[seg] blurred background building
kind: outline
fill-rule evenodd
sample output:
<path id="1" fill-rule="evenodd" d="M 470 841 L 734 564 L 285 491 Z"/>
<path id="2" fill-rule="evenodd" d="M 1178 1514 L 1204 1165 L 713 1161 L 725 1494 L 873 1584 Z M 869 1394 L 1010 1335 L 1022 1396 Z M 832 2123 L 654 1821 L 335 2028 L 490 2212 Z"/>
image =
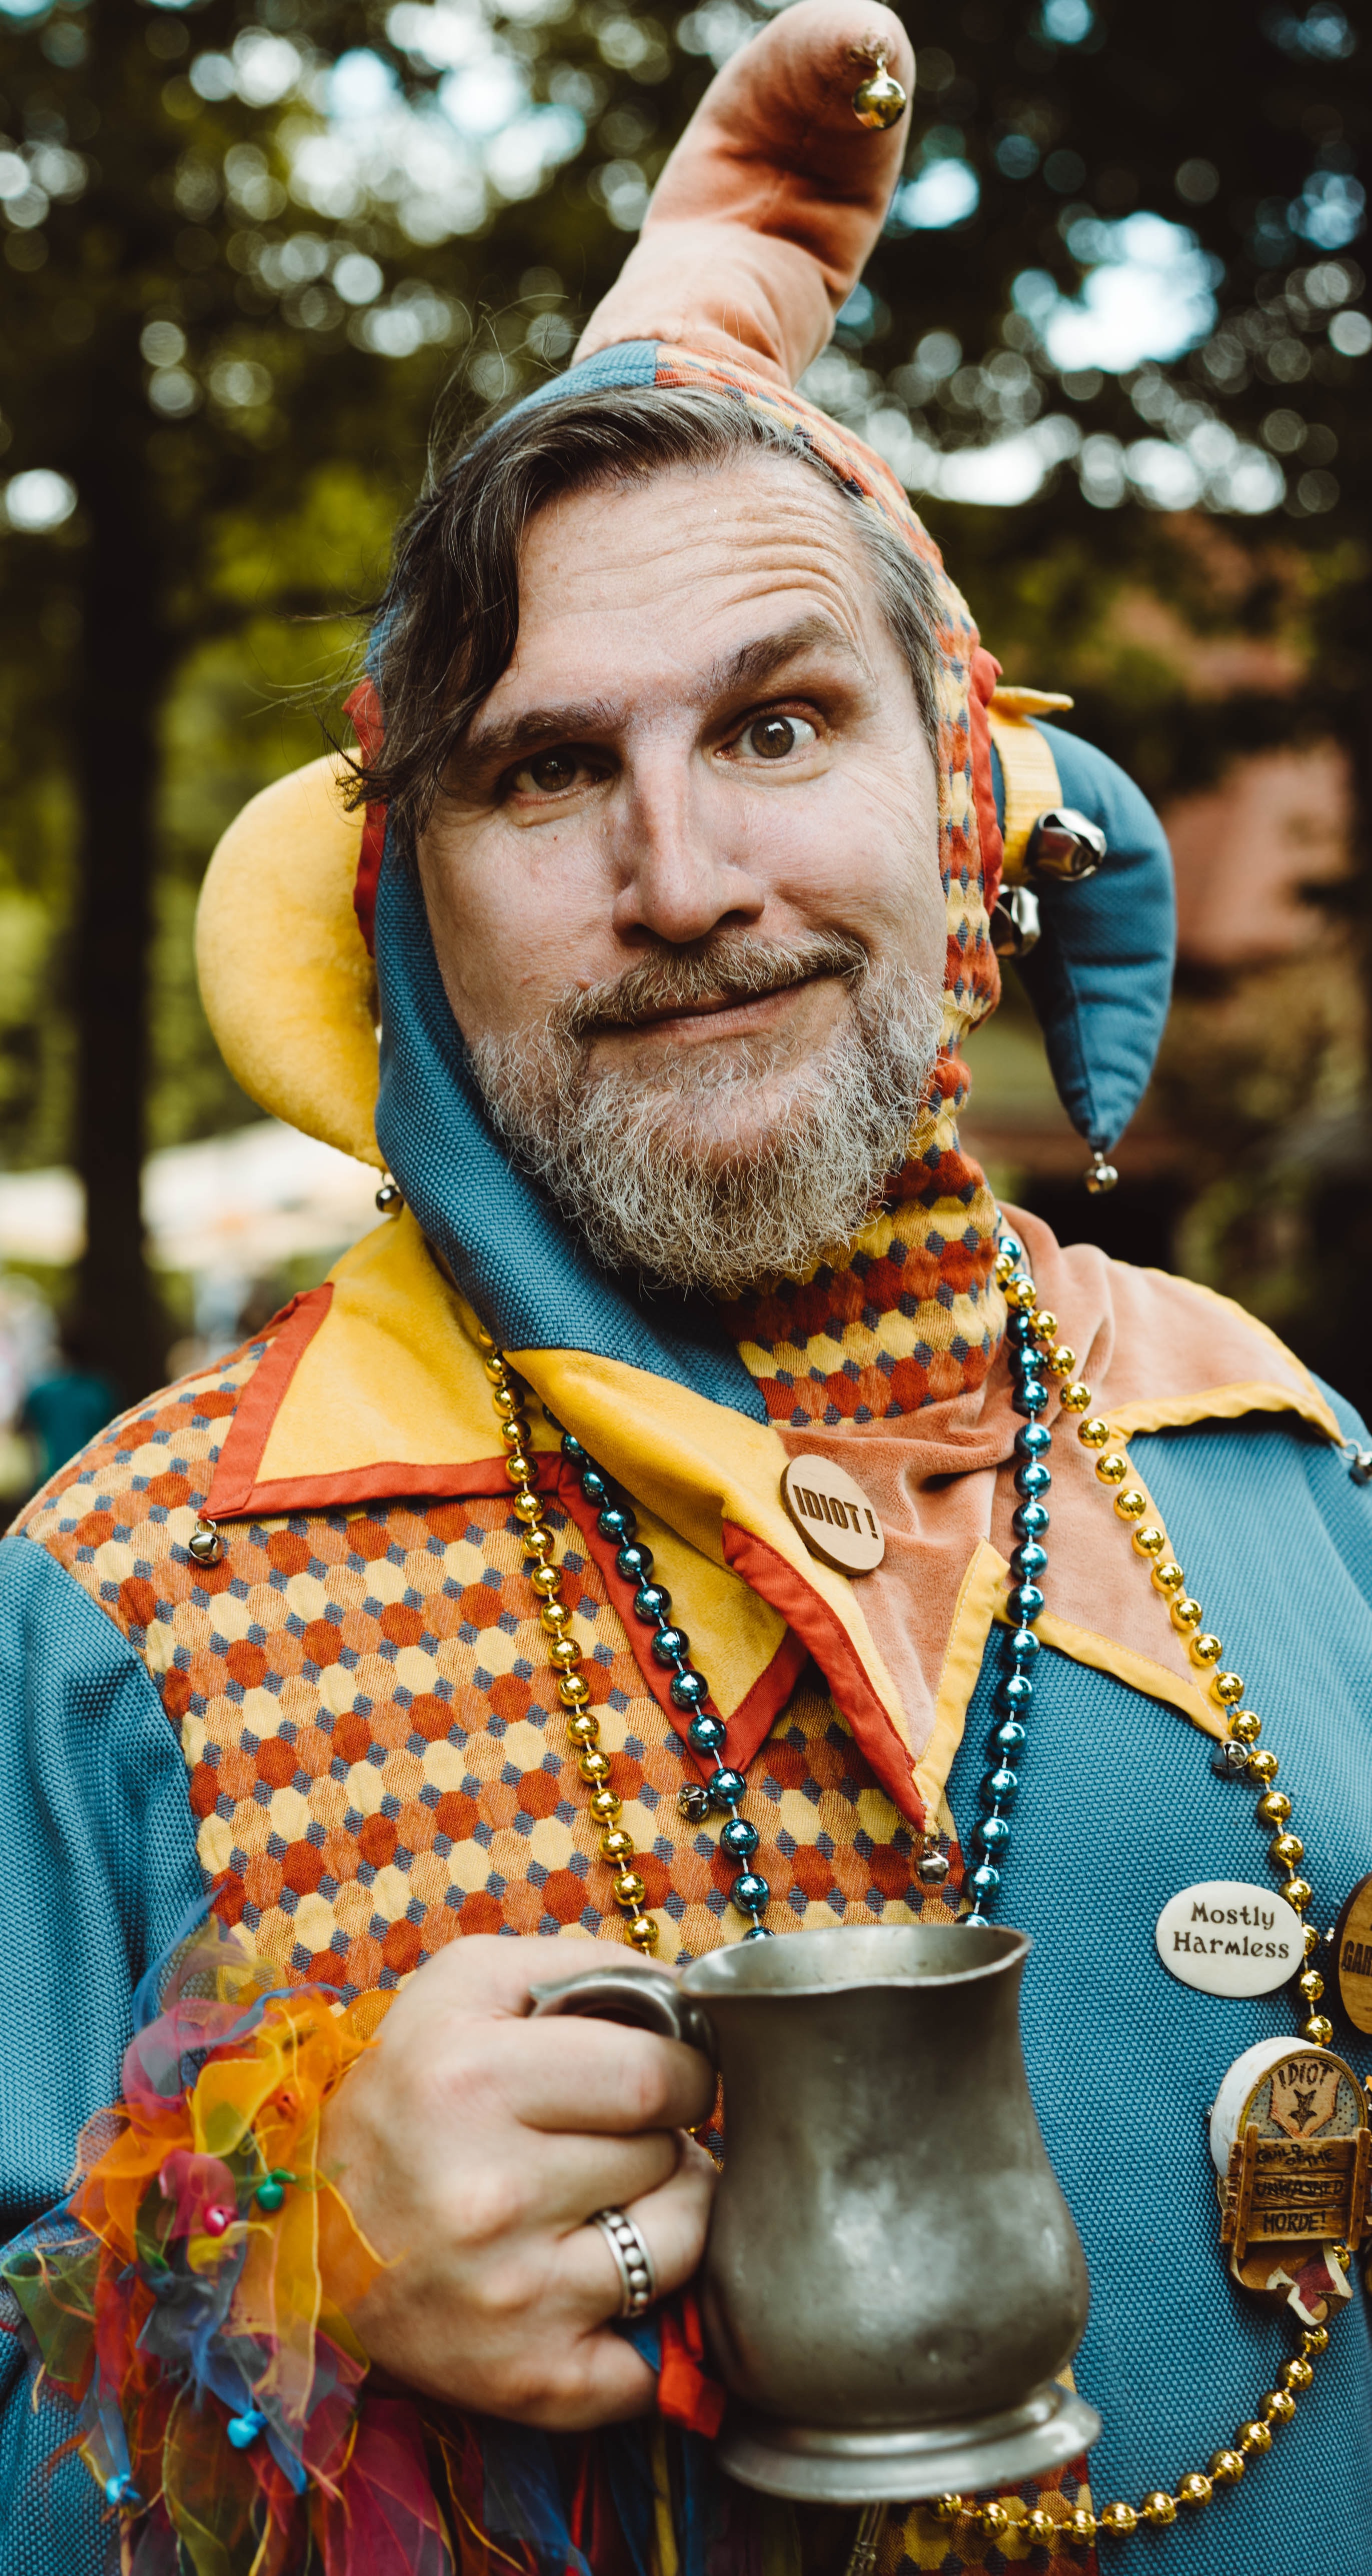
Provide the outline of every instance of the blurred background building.
<path id="1" fill-rule="evenodd" d="M 227 1346 L 327 1266 L 370 1220 L 374 1175 L 261 1119 L 219 1065 L 195 996 L 190 934 L 198 880 L 222 826 L 255 789 L 347 733 L 340 713 L 393 530 L 437 448 L 560 365 L 641 220 L 657 170 L 711 72 L 770 15 L 762 0 L 710 0 L 684 14 L 589 0 L 0 0 L 0 1492 L 17 1500 L 78 1421 Z M 973 1040 L 970 1139 L 1003 1192 L 1129 1259 L 1181 1268 L 1244 1300 L 1366 1407 L 1372 1392 L 1362 1327 L 1372 1240 L 1366 1117 L 1372 775 L 1371 324 L 1363 269 L 1371 39 L 1337 1 L 906 0 L 919 69 L 907 164 L 880 247 L 807 388 L 871 439 L 908 485 L 1011 680 L 1072 692 L 1074 724 L 1125 763 L 1165 814 L 1177 859 L 1182 945 L 1172 1021 L 1152 1091 L 1118 1154 L 1120 1189 L 1094 1201 L 1013 975 L 999 1017 Z"/>

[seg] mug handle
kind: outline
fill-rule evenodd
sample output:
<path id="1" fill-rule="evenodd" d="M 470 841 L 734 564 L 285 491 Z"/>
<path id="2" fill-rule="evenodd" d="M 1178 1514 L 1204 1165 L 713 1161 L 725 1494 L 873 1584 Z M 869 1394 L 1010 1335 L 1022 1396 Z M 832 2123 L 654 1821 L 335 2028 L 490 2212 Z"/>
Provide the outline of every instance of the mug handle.
<path id="1" fill-rule="evenodd" d="M 564 1982 L 531 1985 L 531 2017 L 566 2015 L 601 2018 L 650 2031 L 699 2049 L 713 2064 L 717 2062 L 713 2030 L 703 2009 L 683 1994 L 675 1980 L 655 1968 L 631 1971 L 610 1966 L 595 1966 Z"/>

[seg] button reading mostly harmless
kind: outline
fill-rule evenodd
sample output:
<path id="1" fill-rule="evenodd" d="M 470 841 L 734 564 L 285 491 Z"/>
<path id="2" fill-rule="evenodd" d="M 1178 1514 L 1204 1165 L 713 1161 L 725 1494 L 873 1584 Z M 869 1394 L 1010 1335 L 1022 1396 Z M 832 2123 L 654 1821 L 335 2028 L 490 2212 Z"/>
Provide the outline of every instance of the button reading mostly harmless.
<path id="1" fill-rule="evenodd" d="M 869 1573 L 881 1563 L 886 1549 L 883 1527 L 858 1483 L 845 1469 L 820 1456 L 809 1454 L 793 1458 L 784 1471 L 781 1488 L 784 1505 L 811 1552 L 822 1562 L 848 1575 Z"/>
<path id="2" fill-rule="evenodd" d="M 1296 1911 L 1271 1889 L 1240 1882 L 1203 1882 L 1176 1893 L 1163 1908 L 1156 1927 L 1157 1948 L 1164 1967 L 1181 1982 L 1206 1994 L 1236 1997 L 1267 1993 L 1285 1985 L 1297 1973 L 1305 1957 L 1304 1928 Z"/>

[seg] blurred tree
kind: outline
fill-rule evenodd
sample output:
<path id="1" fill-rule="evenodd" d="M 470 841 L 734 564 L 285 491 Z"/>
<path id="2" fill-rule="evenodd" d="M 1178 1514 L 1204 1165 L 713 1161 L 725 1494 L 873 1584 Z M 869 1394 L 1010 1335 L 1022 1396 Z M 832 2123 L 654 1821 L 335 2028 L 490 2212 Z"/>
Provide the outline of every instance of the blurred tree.
<path id="1" fill-rule="evenodd" d="M 833 399 L 862 414 L 875 440 L 954 534 L 953 553 L 984 565 L 995 604 L 1063 635 L 1069 651 L 1100 640 L 1102 601 L 1127 581 L 1146 581 L 1195 632 L 1225 626 L 1280 641 L 1265 688 L 1250 685 L 1144 754 L 1154 793 L 1188 781 L 1237 746 L 1317 722 L 1349 743 L 1372 812 L 1372 644 L 1367 591 L 1372 326 L 1352 245 L 1364 229 L 1369 110 L 1368 50 L 1335 0 L 1257 8 L 1223 0 L 1202 12 L 1165 0 L 1143 16 L 1115 0 L 968 0 L 924 23 L 911 157 L 884 239 L 818 373 Z M 1136 711 L 1088 684 L 1091 729 L 1138 752 Z M 1019 484 L 1013 530 L 956 505 L 996 497 L 986 449 Z M 1168 657 L 1156 652 L 1144 692 L 1153 695 Z M 1205 518 L 1223 522 L 1228 549 L 1206 539 Z"/>
<path id="2" fill-rule="evenodd" d="M 810 384 L 881 447 L 918 498 L 1010 676 L 1073 690 L 1076 722 L 1162 800 L 1220 774 L 1233 757 L 1294 738 L 1337 742 L 1354 778 L 1351 879 L 1321 893 L 1326 928 L 1303 964 L 1233 995 L 1219 966 L 1184 976 L 1156 1098 L 1188 1150 L 1169 1188 L 1094 1202 L 1040 1194 L 1060 1230 L 1094 1233 L 1131 1257 L 1201 1259 L 1209 1276 L 1253 1301 L 1368 1406 L 1372 1367 L 1357 1358 L 1372 1221 L 1372 1161 L 1356 1111 L 1372 981 L 1372 329 L 1361 262 L 1372 102 L 1366 22 L 1334 0 L 1214 0 L 1203 10 L 1166 0 L 1142 13 L 1118 0 L 962 0 L 961 7 L 907 10 L 919 68 L 910 154 L 885 237 Z M 1147 1247 L 1133 1219 L 1146 1210 L 1156 1234 Z"/>
<path id="3" fill-rule="evenodd" d="M 151 1046 L 158 1141 L 243 1115 L 197 1024 L 186 953 L 190 896 L 217 828 L 243 794 L 316 746 L 304 693 L 327 691 L 349 632 L 338 620 L 375 582 L 391 521 L 421 477 L 428 417 L 446 380 L 442 435 L 559 365 L 639 223 L 659 164 L 710 72 L 767 14 L 748 0 L 708 0 L 669 26 L 624 0 L 197 0 L 188 8 L 71 0 L 0 0 L 0 190 L 8 280 L 4 392 L 8 518 L 0 648 L 15 675 L 10 733 L 0 752 L 10 850 L 0 929 L 15 928 L 0 1004 L 6 1051 L 0 1118 L 30 1160 L 60 1152 L 67 1104 L 91 1208 L 85 1291 L 110 1366 L 132 1390 L 157 1374 L 161 1356 L 137 1213 Z M 1012 675 L 1075 689 L 1079 723 L 1163 797 L 1253 744 L 1316 730 L 1345 742 L 1361 779 L 1357 936 L 1372 884 L 1365 392 L 1372 327 L 1360 302 L 1367 52 L 1335 0 L 1158 2 L 1143 19 L 1119 0 L 966 0 L 909 10 L 920 66 L 909 157 L 885 239 L 810 382 L 819 398 L 866 430 L 912 488 Z M 69 908 L 77 1063 L 40 932 L 43 905 Z M 1215 1131 L 1250 1159 L 1272 1128 L 1237 1108 Z M 1207 644 L 1243 643 L 1225 690 L 1195 679 Z"/>
<path id="4" fill-rule="evenodd" d="M 71 871 L 68 994 L 75 1039 L 68 1132 L 88 1201 L 80 1305 L 104 1368 L 132 1394 L 161 1374 L 163 1331 L 145 1261 L 139 1200 L 149 1092 L 150 972 L 159 850 L 183 836 L 198 764 L 181 762 L 180 814 L 166 810 L 167 728 L 195 702 L 203 766 L 213 740 L 246 793 L 261 782 L 262 745 L 249 741 L 254 646 L 265 646 L 258 705 L 284 680 L 317 686 L 342 657 L 344 630 L 283 641 L 282 620 L 353 608 L 377 579 L 392 520 L 421 477 L 428 419 L 455 352 L 465 350 L 464 392 L 479 405 L 563 357 L 572 340 L 558 258 L 582 277 L 642 210 L 644 179 L 622 156 L 654 133 L 653 89 L 672 61 L 654 22 L 594 6 L 545 35 L 537 9 L 488 19 L 448 9 L 208 0 L 181 8 L 12 0 L 0 13 L 0 182 L 8 316 L 3 370 L 9 577 L 0 606 L 0 645 L 20 692 L 4 763 L 16 793 L 9 924 L 19 938 L 27 883 L 22 844 L 46 798 L 37 877 Z M 36 1033 L 61 1017 L 16 957 L 17 997 L 0 990 L 0 1012 L 31 1038 L 11 1055 L 11 1112 L 49 1155 L 62 1091 Z M 596 193 L 538 202 L 549 171 L 582 152 L 592 115 L 604 136 Z M 284 730 L 294 758 L 319 746 L 300 710 Z M 486 234 L 499 215 L 498 239 L 475 264 L 453 238 Z M 243 728 L 237 760 L 223 751 L 228 719 Z M 197 873 L 214 832 L 194 831 Z"/>

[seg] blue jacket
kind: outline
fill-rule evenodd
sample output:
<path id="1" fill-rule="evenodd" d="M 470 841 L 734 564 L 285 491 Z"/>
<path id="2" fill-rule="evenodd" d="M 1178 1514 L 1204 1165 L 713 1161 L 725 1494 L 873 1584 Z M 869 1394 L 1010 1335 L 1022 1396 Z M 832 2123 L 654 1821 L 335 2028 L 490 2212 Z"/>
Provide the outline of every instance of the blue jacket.
<path id="1" fill-rule="evenodd" d="M 1091 2465 L 1096 2503 L 1171 2482 L 1233 2437 L 1292 2347 L 1285 2325 L 1235 2292 L 1223 2271 L 1205 2118 L 1221 2075 L 1243 2048 L 1291 2026 L 1281 1997 L 1231 2002 L 1192 1993 L 1162 1972 L 1153 1927 L 1166 1896 L 1202 1877 L 1264 1878 L 1250 1797 L 1212 1774 L 1204 1740 L 1169 1707 L 1048 1648 L 1040 1658 L 1031 1783 L 1019 1813 L 1007 1915 L 1035 1937 L 1024 2001 L 1026 2051 L 1039 2116 L 1092 2266 L 1093 2313 L 1075 2373 L 1106 2423 Z M 52 1554 L 22 1535 L 0 1547 L 0 1749 L 11 1862 L 3 1883 L 6 2057 L 0 2081 L 0 2183 L 10 2241 L 61 2198 L 81 2121 L 117 2096 L 133 1986 L 203 1886 L 184 1757 L 145 1658 Z M 1297 1805 L 1321 1927 L 1372 1861 L 1372 1736 L 1365 1682 L 1372 1665 L 1372 1495 L 1351 1484 L 1343 1456 L 1297 1421 L 1256 1417 L 1136 1439 L 1132 1451 L 1201 1595 L 1241 1659 Z M 1365 2576 L 1372 2559 L 1372 2356 L 1362 2293 L 1337 2323 L 1313 2390 L 1241 2487 L 1139 2551 L 1182 2576 L 1282 2576 L 1301 2559 L 1324 2576 Z M 100 2502 L 83 2469 L 69 2461 L 46 2483 L 40 2468 L 69 2428 L 56 2408 L 30 2405 L 18 2344 L 9 2344 L 0 2381 L 0 2565 L 17 2576 L 94 2576 L 103 2563 Z M 988 1653 L 949 1781 L 953 1817 L 969 1832 L 992 1714 L 996 1653 Z M 1372 2068 L 1367 2043 L 1343 2028 L 1334 2041 L 1362 2073 Z"/>

